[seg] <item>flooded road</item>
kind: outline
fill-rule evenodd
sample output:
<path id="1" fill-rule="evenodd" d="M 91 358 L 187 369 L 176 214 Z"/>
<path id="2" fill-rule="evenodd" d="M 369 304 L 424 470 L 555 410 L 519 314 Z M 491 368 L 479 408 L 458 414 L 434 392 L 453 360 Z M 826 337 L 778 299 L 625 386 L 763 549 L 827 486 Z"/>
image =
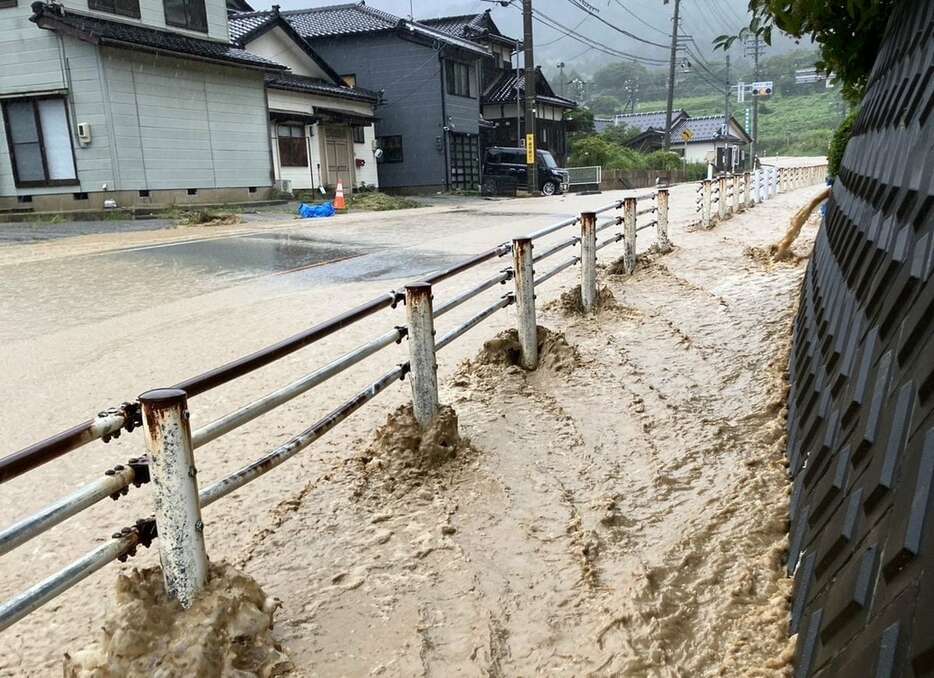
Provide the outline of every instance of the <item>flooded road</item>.
<path id="1" fill-rule="evenodd" d="M 678 247 L 666 270 L 648 271 L 634 284 L 618 279 L 611 287 L 621 307 L 598 324 L 545 308 L 577 279 L 572 268 L 538 289 L 545 323 L 564 331 L 583 358 L 572 379 L 548 373 L 527 379 L 514 371 L 457 377 L 458 364 L 476 355 L 482 342 L 514 324 L 512 310 L 498 314 L 440 354 L 441 397 L 457 407 L 463 432 L 477 442 L 478 456 L 434 479 L 421 495 L 361 502 L 355 494 L 355 460 L 389 410 L 409 398 L 409 385 L 401 382 L 285 466 L 205 511 L 205 536 L 211 559 L 237 563 L 286 604 L 278 637 L 299 663 L 319 666 L 330 662 L 345 674 L 411 675 L 432 670 L 439 675 L 472 661 L 470 674 L 513 675 L 609 670 L 634 673 L 639 656 L 652 657 L 659 675 L 674 675 L 695 649 L 691 634 L 704 627 L 711 638 L 723 630 L 694 616 L 671 617 L 678 600 L 655 600 L 650 585 L 655 579 L 687 593 L 685 609 L 705 611 L 705 586 L 692 577 L 678 580 L 678 550 L 692 556 L 681 569 L 693 570 L 703 554 L 712 513 L 731 509 L 720 493 L 740 487 L 700 462 L 719 455 L 718 426 L 740 431 L 730 447 L 742 448 L 768 393 L 749 375 L 759 370 L 779 329 L 761 316 L 788 307 L 795 276 L 789 272 L 771 283 L 767 305 L 750 288 L 767 274 L 738 255 L 747 244 L 766 244 L 780 235 L 797 198 L 781 196 L 725 228 L 700 234 L 683 231 L 694 216 L 694 185 L 672 190 L 672 238 Z M 0 248 L 0 389 L 17 395 L 0 406 L 0 453 L 9 453 L 151 388 L 173 383 L 265 346 L 428 272 L 526 232 L 630 195 L 615 191 L 597 196 L 491 201 L 376 215 L 351 215 L 307 226 L 293 221 L 85 236 Z M 110 566 L 7 631 L 0 638 L 0 677 L 60 675 L 62 651 L 81 649 L 99 626 L 119 572 L 156 563 L 156 553 L 144 550 L 127 564 Z M 210 483 L 270 451 L 405 358 L 406 346 L 392 346 L 326 385 L 198 450 L 199 482 Z M 152 512 L 151 493 L 145 488 L 97 505 L 0 560 L 0 598 L 6 599 L 109 539 L 112 532 Z M 192 400 L 192 427 L 203 426 L 406 320 L 403 308 L 384 311 L 256 373 Z M 139 433 L 83 449 L 3 486 L 0 524 L 8 525 L 143 451 Z M 498 272 L 509 262 L 496 259 L 436 288 L 439 301 Z M 497 288 L 443 317 L 436 330 L 443 333 L 507 290 Z M 763 567 L 742 561 L 761 583 L 750 605 L 775 592 L 771 559 Z M 722 546 L 762 519 L 747 501 Z M 778 537 L 771 523 L 768 533 L 749 540 L 748 557 L 766 556 Z M 668 431 L 662 451 L 650 447 L 652 426 Z M 643 621 L 653 616 L 670 620 L 660 638 Z M 643 534 L 623 519 L 630 513 L 653 527 Z M 738 591 L 743 573 L 717 562 Z M 600 252 L 602 262 L 621 255 L 618 244 Z M 739 347 L 713 360 L 723 340 Z M 643 231 L 639 251 L 652 245 L 652 231 Z M 742 457 L 731 456 L 729 468 L 745 469 Z M 652 374 L 658 364 L 665 366 L 661 383 Z M 720 296 L 734 306 L 718 311 Z"/>

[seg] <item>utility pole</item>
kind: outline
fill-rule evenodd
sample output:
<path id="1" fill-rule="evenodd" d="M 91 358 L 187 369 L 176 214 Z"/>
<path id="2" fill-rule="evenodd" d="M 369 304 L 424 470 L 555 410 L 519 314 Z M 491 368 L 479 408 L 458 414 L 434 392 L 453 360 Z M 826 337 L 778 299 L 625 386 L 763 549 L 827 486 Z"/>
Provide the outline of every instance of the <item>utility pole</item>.
<path id="1" fill-rule="evenodd" d="M 532 0 L 522 0 L 523 20 L 525 72 L 525 129 L 526 133 L 528 189 L 531 194 L 536 195 L 538 186 L 537 167 L 537 143 L 535 110 L 536 98 L 536 77 L 533 46 Z"/>
<path id="2" fill-rule="evenodd" d="M 759 83 L 760 79 L 759 58 L 761 50 L 760 36 L 756 35 L 746 40 L 744 45 L 746 56 L 752 55 L 754 59 L 754 67 L 755 81 Z M 750 145 L 750 162 L 754 163 L 757 146 L 758 134 L 758 111 L 759 105 L 758 96 L 753 96 L 752 128 L 751 133 L 752 141 Z"/>
<path id="3" fill-rule="evenodd" d="M 674 8 L 672 30 L 672 39 L 670 57 L 667 100 L 666 111 L 666 130 L 663 143 L 663 147 L 665 151 L 669 150 L 671 142 L 670 135 L 672 122 L 675 79 L 675 66 L 677 55 L 678 42 L 679 20 L 680 0 L 675 0 Z M 669 0 L 665 0 L 666 5 Z"/>
<path id="4" fill-rule="evenodd" d="M 565 62 L 560 62 L 556 65 L 560 73 L 560 94 L 563 98 L 565 95 L 565 74 L 564 76 Z"/>
<path id="5" fill-rule="evenodd" d="M 732 91 L 731 84 L 730 61 L 730 56 L 727 52 L 725 56 L 725 90 L 724 113 L 724 136 L 728 136 L 730 129 L 730 118 L 731 114 L 730 107 L 730 102 Z M 730 164 L 731 170 L 734 164 L 731 153 Z M 728 148 L 725 143 L 724 149 Z M 724 150 L 724 158 L 726 154 Z"/>

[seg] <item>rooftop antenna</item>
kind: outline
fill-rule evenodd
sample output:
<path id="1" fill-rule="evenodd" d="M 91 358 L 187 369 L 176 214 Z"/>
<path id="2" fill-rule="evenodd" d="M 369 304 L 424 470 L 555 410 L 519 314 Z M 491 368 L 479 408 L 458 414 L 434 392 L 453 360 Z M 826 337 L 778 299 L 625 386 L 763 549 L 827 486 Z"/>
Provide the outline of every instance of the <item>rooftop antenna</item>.
<path id="1" fill-rule="evenodd" d="M 414 0 L 410 0 L 410 11 L 409 18 L 414 21 L 414 8 L 413 6 Z"/>

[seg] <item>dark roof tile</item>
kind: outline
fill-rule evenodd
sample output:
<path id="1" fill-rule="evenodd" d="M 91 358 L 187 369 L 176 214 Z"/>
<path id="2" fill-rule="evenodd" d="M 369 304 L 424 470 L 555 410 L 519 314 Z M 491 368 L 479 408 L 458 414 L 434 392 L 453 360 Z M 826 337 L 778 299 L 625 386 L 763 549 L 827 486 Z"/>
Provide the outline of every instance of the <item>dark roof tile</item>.
<path id="1" fill-rule="evenodd" d="M 50 30 L 68 32 L 83 40 L 97 44 L 125 47 L 131 45 L 146 50 L 172 53 L 184 57 L 200 60 L 218 61 L 233 65 L 270 70 L 285 70 L 284 66 L 236 47 L 230 43 L 192 37 L 182 34 L 76 13 L 57 5 L 35 1 L 32 6 L 34 13 L 30 20 L 42 28 Z"/>
<path id="2" fill-rule="evenodd" d="M 377 93 L 361 88 L 340 86 L 321 79 L 298 75 L 291 73 L 277 73 L 266 76 L 266 83 L 270 88 L 313 93 L 375 103 L 378 97 Z"/>
<path id="3" fill-rule="evenodd" d="M 482 104 L 502 104 L 515 102 L 517 84 L 519 91 L 519 99 L 525 99 L 524 71 L 515 69 L 502 71 L 487 89 L 482 98 Z M 572 100 L 556 95 L 541 71 L 537 69 L 537 100 L 568 108 L 577 108 L 577 103 Z"/>

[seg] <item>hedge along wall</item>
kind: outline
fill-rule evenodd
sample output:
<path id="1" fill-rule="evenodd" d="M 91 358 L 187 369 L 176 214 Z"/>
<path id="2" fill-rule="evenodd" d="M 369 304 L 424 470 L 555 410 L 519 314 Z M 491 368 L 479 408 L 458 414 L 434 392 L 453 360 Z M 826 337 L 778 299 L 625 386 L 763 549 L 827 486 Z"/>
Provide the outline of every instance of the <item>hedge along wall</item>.
<path id="1" fill-rule="evenodd" d="M 791 632 L 797 633 L 796 676 L 934 676 L 934 312 L 934 1 L 905 0 L 893 15 L 836 182 L 804 282 L 790 365 L 789 440 L 788 451 L 793 483 L 789 569 L 795 576 Z"/>

